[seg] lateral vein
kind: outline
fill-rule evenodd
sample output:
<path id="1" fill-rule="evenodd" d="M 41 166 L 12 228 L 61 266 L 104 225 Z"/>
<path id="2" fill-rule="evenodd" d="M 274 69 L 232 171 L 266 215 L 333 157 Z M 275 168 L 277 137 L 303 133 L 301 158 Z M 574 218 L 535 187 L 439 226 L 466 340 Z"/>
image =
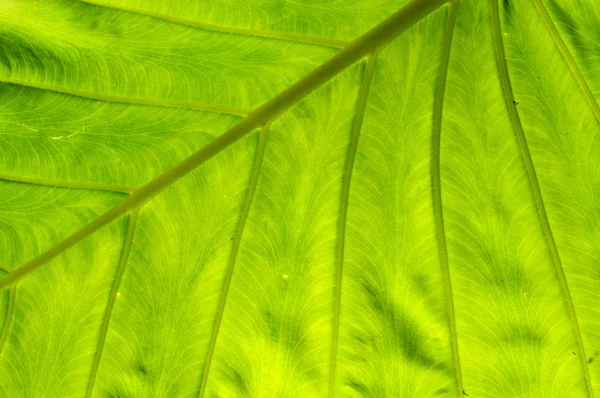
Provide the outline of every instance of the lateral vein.
<path id="1" fill-rule="evenodd" d="M 444 101 L 451 48 L 458 4 L 458 0 L 451 3 L 448 13 L 448 17 L 444 40 L 442 56 L 440 67 L 440 73 L 436 88 L 434 104 L 432 144 L 432 182 L 433 208 L 439 248 L 439 253 L 445 287 L 447 309 L 455 371 L 457 382 L 457 393 L 458 397 L 463 397 L 463 388 L 455 316 L 453 294 L 451 282 L 445 232 L 442 199 L 440 160 L 441 144 L 441 133 Z"/>
<path id="2" fill-rule="evenodd" d="M 213 104 L 204 104 L 192 102 L 158 99 L 118 96 L 92 93 L 55 86 L 32 82 L 24 82 L 19 80 L 6 78 L 0 78 L 0 83 L 10 84 L 38 89 L 88 99 L 106 102 L 130 104 L 135 105 L 145 105 L 188 109 L 218 113 L 246 116 L 250 110 Z"/>
<path id="3" fill-rule="evenodd" d="M 91 397 L 104 346 L 104 344 L 115 302 L 123 275 L 127 264 L 130 251 L 132 245 L 138 214 L 137 210 L 131 213 L 128 225 L 128 229 L 119 263 L 117 269 L 114 282 L 109 297 L 103 318 L 100 334 L 98 339 L 97 346 L 87 388 L 86 398 Z"/>
<path id="4" fill-rule="evenodd" d="M 14 269 L 13 268 L 4 264 L 0 263 L 0 270 L 4 270 L 6 272 L 10 272 Z"/>
<path id="5" fill-rule="evenodd" d="M 12 321 L 15 305 L 16 295 L 16 291 L 17 285 L 11 287 L 9 290 L 9 298 L 7 311 L 5 320 L 2 331 L 0 335 L 0 355 L 1 355 L 3 348 L 9 332 Z"/>
<path id="6" fill-rule="evenodd" d="M 533 0 L 534 3 L 559 51 L 569 66 L 571 72 L 574 76 L 580 88 L 587 100 L 599 124 L 600 122 L 600 108 L 591 91 L 586 81 L 569 51 L 565 43 L 553 22 L 549 14 L 543 4 L 540 0 Z"/>
<path id="7" fill-rule="evenodd" d="M 226 271 L 223 282 L 221 294 L 219 300 L 216 314 L 204 364 L 198 397 L 203 398 L 205 391 L 212 360 L 229 291 L 236 261 L 246 222 L 250 211 L 260 174 L 269 133 L 269 126 L 265 126 L 261 131 L 258 143 L 255 162 L 253 168 L 241 215 L 236 230 L 234 237 Z"/>
<path id="8" fill-rule="evenodd" d="M 413 0 L 371 30 L 355 39 L 328 60 L 285 90 L 252 111 L 248 115 L 215 139 L 171 168 L 167 170 L 152 180 L 136 189 L 128 198 L 51 248 L 11 272 L 4 278 L 0 280 L 0 289 L 8 286 L 21 279 L 75 244 L 122 215 L 141 206 L 168 187 L 251 132 L 282 114 L 298 102 L 360 59 L 376 49 L 380 49 L 393 39 L 408 29 L 430 13 L 442 6 L 448 0 Z"/>
<path id="9" fill-rule="evenodd" d="M 492 23 L 494 40 L 499 71 L 504 93 L 508 108 L 510 117 L 525 164 L 526 170 L 544 233 L 561 287 L 562 292 L 567 306 L 579 351 L 579 356 L 587 387 L 589 397 L 593 398 L 593 391 L 583 343 L 575 309 L 563 268 L 547 215 L 535 169 L 519 115 L 517 111 L 505 56 L 502 38 L 497 0 L 490 0 L 492 15 Z"/>
<path id="10" fill-rule="evenodd" d="M 2 174 L 0 174 L 0 180 L 11 182 L 28 184 L 67 188 L 93 190 L 97 190 L 108 191 L 121 194 L 128 194 L 134 191 L 135 188 L 122 185 L 102 184 L 98 183 L 78 182 L 70 182 L 53 180 L 49 180 L 29 177 L 13 176 Z"/>
<path id="11" fill-rule="evenodd" d="M 81 0 L 82 2 L 108 8 L 116 9 L 167 21 L 191 27 L 225 33 L 285 40 L 338 48 L 342 48 L 346 45 L 346 41 L 292 33 L 279 31 L 269 31 L 234 27 L 205 23 L 185 19 L 160 13 L 120 5 L 108 4 L 95 0 Z"/>
<path id="12" fill-rule="evenodd" d="M 346 166 L 343 177 L 338 227 L 336 257 L 336 269 L 335 290 L 332 335 L 332 342 L 328 397 L 333 397 L 334 391 L 339 329 L 339 322 L 341 306 L 341 299 L 343 268 L 343 262 L 347 214 L 349 199 L 352 175 L 358 144 L 371 83 L 376 63 L 378 53 L 369 54 L 356 106 L 356 110 L 352 128 L 351 142 L 348 151 Z"/>

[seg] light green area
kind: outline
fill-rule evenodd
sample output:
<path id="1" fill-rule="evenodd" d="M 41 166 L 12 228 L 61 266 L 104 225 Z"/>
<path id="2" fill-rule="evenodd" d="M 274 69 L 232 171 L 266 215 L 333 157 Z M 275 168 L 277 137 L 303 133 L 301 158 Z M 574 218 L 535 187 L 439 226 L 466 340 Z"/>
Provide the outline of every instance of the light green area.
<path id="1" fill-rule="evenodd" d="M 100 101 L 17 85 L 0 83 L 0 174 L 40 178 L 46 180 L 84 182 L 124 185 L 134 187 L 141 185 L 175 164 L 239 120 L 240 116 L 169 107 L 128 104 Z"/>
<path id="2" fill-rule="evenodd" d="M 600 99 L 600 75 L 599 71 L 600 59 L 600 3 L 596 1 L 556 0 L 538 0 L 545 8 L 571 55 L 575 60 L 584 77 L 587 84 L 591 88 L 597 103 Z"/>
<path id="3" fill-rule="evenodd" d="M 14 267 L 0 273 L 0 397 L 464 397 L 590 397 L 600 394 L 600 141 L 597 4 L 572 0 L 463 0 L 456 6 L 442 5 L 443 0 L 306 0 L 208 0 L 203 2 L 131 0 L 0 0 L 0 265 Z"/>
<path id="4" fill-rule="evenodd" d="M 253 135 L 235 145 L 217 157 L 213 161 L 168 189 L 140 211 L 127 264 L 116 299 L 94 390 L 95 396 L 144 397 L 169 397 L 192 396 L 198 389 L 202 367 L 211 333 L 225 269 L 252 167 L 257 136 Z"/>
<path id="5" fill-rule="evenodd" d="M 506 13 L 504 28 L 507 34 L 505 40 L 515 95 L 519 98 L 519 110 L 537 169 L 548 215 L 577 312 L 586 354 L 584 359 L 588 364 L 595 388 L 600 388 L 600 367 L 593 362 L 600 348 L 600 251 L 600 196 L 596 193 L 600 185 L 600 121 L 595 118 L 594 111 L 579 88 L 568 64 L 558 51 L 535 7 L 531 4 L 523 4 Z M 536 45 L 532 45 L 528 37 L 537 37 Z"/>
<path id="6" fill-rule="evenodd" d="M 0 397 L 83 397 L 89 375 L 99 332 L 99 327 L 106 304 L 125 235 L 125 219 L 121 219 L 80 243 L 51 262 L 47 266 L 20 283 L 16 288 L 16 300 L 9 331 L 3 349 L 0 364 Z"/>
<path id="7" fill-rule="evenodd" d="M 294 107 L 271 125 L 261 175 L 242 241 L 211 369 L 205 396 L 272 396 L 277 397 L 296 396 L 321 397 L 327 395 L 333 296 L 336 232 L 341 190 L 341 176 L 347 151 L 356 99 L 363 70 L 355 65 Z M 331 112 L 318 112 L 317 109 L 331 109 Z"/>
<path id="8" fill-rule="evenodd" d="M 301 1 L 263 0 L 210 0 L 198 2 L 191 2 L 184 0 L 166 1 L 140 0 L 90 0 L 89 3 L 102 4 L 115 7 L 124 7 L 194 22 L 210 24 L 227 28 L 242 28 L 250 30 L 259 35 L 263 32 L 292 33 L 310 37 L 320 37 L 341 40 L 350 40 L 370 29 L 407 3 L 407 0 L 305 0 Z"/>
<path id="9" fill-rule="evenodd" d="M 271 40 L 204 30 L 137 14 L 69 0 L 3 0 L 0 4 L 0 42 L 2 49 L 0 60 L 0 80 L 11 79 L 27 84 L 35 83 L 92 93 L 159 100 L 174 100 L 225 105 L 246 108 L 257 106 L 282 90 L 334 54 L 334 49 L 281 40 Z"/>
<path id="10" fill-rule="evenodd" d="M 443 201 L 450 268 L 455 302 L 458 340 L 465 392 L 478 396 L 502 397 L 541 396 L 586 396 L 586 385 L 578 356 L 572 353 L 578 351 L 568 312 L 535 206 L 532 189 L 527 176 L 525 163 L 508 112 L 508 106 L 516 106 L 504 98 L 496 57 L 489 2 L 464 2 L 458 9 L 456 34 L 450 59 L 442 134 L 441 155 Z"/>
<path id="11" fill-rule="evenodd" d="M 12 267 L 16 267 L 28 260 L 33 258 L 62 240 L 68 235 L 76 231 L 124 199 L 124 194 L 97 191 L 75 190 L 20 183 L 8 182 L 0 180 L 0 253 L 0 264 Z"/>
<path id="12" fill-rule="evenodd" d="M 377 58 L 359 141 L 349 197 L 342 290 L 338 365 L 336 393 L 340 396 L 397 397 L 456 396 L 456 375 L 452 358 L 444 288 L 431 200 L 431 140 L 434 94 L 440 63 L 447 12 L 442 10 L 423 20 L 419 25 L 391 43 Z"/>

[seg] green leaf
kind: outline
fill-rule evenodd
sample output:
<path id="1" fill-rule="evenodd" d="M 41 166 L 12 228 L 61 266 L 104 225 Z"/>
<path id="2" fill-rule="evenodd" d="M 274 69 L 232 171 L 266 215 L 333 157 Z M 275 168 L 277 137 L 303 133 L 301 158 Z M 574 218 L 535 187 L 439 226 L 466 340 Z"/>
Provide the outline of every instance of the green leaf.
<path id="1" fill-rule="evenodd" d="M 543 0 L 348 0 L 151 1 L 147 0 L 0 0 L 0 289 L 0 396 L 5 397 L 510 397 L 589 397 L 600 394 L 600 106 L 600 6 L 595 2 Z"/>

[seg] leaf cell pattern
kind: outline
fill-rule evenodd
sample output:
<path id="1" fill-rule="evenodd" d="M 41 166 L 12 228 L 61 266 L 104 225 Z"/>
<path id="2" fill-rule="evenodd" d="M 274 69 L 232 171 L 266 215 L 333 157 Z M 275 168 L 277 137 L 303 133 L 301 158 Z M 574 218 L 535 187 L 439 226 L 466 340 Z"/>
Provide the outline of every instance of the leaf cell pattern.
<path id="1" fill-rule="evenodd" d="M 0 0 L 0 327 L 0 397 L 465 397 L 589 397 L 600 394 L 600 134 L 600 4 L 591 1 L 557 0 L 352 0 L 348 1 L 230 0 L 189 1 L 107 0 Z"/>

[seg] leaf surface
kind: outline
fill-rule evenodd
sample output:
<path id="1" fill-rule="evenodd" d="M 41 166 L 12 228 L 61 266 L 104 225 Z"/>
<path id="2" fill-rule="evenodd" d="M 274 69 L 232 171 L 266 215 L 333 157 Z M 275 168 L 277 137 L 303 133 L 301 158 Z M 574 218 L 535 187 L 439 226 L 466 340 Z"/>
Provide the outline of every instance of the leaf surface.
<path id="1" fill-rule="evenodd" d="M 325 1 L 254 0 L 246 1 L 0 0 L 0 288 L 0 395 L 8 397 L 428 397 L 591 397 L 600 393 L 600 195 L 600 80 L 597 67 L 600 9 L 592 2 L 542 0 L 512 1 L 375 0 Z"/>

